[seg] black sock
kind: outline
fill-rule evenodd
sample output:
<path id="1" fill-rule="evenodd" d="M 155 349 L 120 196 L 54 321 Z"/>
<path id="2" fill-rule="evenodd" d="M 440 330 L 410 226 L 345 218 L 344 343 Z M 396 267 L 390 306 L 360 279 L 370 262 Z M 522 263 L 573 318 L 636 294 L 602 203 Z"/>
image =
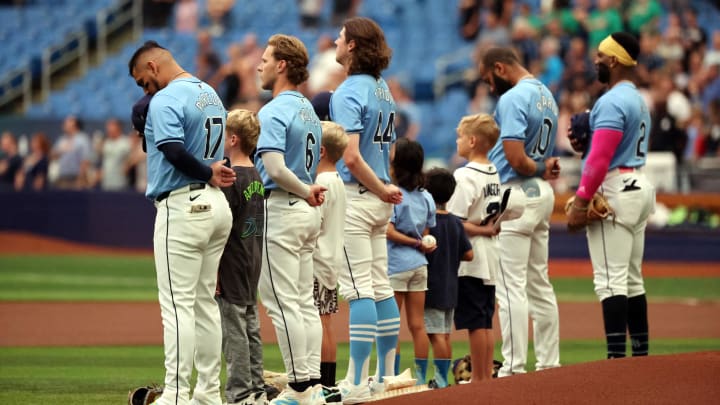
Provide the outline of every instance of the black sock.
<path id="1" fill-rule="evenodd" d="M 618 358 L 625 357 L 626 349 L 626 337 L 628 310 L 628 301 L 627 296 L 621 295 L 610 297 L 602 301 L 603 316 L 607 345 L 607 358 Z"/>
<path id="2" fill-rule="evenodd" d="M 649 349 L 649 342 L 647 308 L 647 304 L 646 295 L 644 294 L 639 296 L 628 298 L 628 328 L 631 340 L 632 356 L 647 356 Z"/>
<path id="3" fill-rule="evenodd" d="M 321 380 L 320 378 L 314 379 L 311 378 L 309 382 L 310 382 L 311 386 L 314 386 L 318 384 L 321 384 Z"/>
<path id="4" fill-rule="evenodd" d="M 336 362 L 321 362 L 320 366 L 321 376 L 320 380 L 321 384 L 327 387 L 332 387 L 336 385 Z"/>
<path id="5" fill-rule="evenodd" d="M 287 384 L 295 391 L 298 392 L 303 392 L 305 391 L 312 386 L 311 382 L 309 381 L 304 381 L 302 382 L 292 382 Z"/>

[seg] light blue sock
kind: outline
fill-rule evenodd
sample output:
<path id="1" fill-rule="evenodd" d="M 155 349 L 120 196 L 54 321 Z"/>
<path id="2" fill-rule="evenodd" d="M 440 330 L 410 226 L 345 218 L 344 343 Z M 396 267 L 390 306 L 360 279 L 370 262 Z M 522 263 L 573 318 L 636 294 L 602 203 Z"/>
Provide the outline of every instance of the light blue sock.
<path id="1" fill-rule="evenodd" d="M 447 376 L 449 371 L 449 368 L 451 363 L 451 359 L 434 359 L 433 361 L 435 368 L 435 373 L 434 377 L 435 381 L 438 385 L 439 388 L 443 388 L 448 386 Z"/>
<path id="2" fill-rule="evenodd" d="M 395 375 L 399 375 L 400 361 L 401 354 L 399 352 L 395 355 L 394 374 Z"/>
<path id="3" fill-rule="evenodd" d="M 416 380 L 416 385 L 421 385 L 425 384 L 426 380 L 428 362 L 428 358 L 415 358 L 415 373 L 417 381 Z"/>
<path id="4" fill-rule="evenodd" d="M 378 365 L 377 366 L 378 370 L 379 382 L 383 382 L 383 376 L 389 375 L 387 371 L 395 372 L 395 354 L 400 327 L 400 314 L 394 297 L 389 298 L 375 303 L 377 314 L 377 332 L 376 336 Z"/>
<path id="5" fill-rule="evenodd" d="M 366 382 L 361 380 L 367 373 L 367 369 L 363 374 L 363 368 L 367 368 L 372 348 L 373 341 L 373 337 L 376 333 L 377 316 L 376 307 L 373 300 L 368 298 L 363 298 L 350 301 L 349 306 L 349 330 L 350 342 L 349 346 L 350 356 L 350 364 L 346 378 L 351 381 L 355 386 Z"/>

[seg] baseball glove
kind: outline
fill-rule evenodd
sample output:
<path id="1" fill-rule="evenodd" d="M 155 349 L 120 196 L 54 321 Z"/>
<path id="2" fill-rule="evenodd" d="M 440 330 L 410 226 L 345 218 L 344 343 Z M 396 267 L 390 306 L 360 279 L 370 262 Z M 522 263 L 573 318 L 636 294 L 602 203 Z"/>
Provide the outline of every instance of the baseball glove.
<path id="1" fill-rule="evenodd" d="M 569 126 L 568 136 L 571 141 L 571 145 L 576 152 L 583 153 L 583 158 L 587 151 L 591 133 L 589 119 L 589 111 L 571 115 L 570 128 Z"/>
<path id="2" fill-rule="evenodd" d="M 587 217 L 589 221 L 604 219 L 610 217 L 614 217 L 614 211 L 604 196 L 600 193 L 595 193 L 595 194 L 589 203 L 587 209 Z M 575 196 L 571 196 L 566 203 L 565 208 L 566 214 L 569 213 L 575 198 Z"/>
<path id="3" fill-rule="evenodd" d="M 148 405 L 153 403 L 156 399 L 160 397 L 163 391 L 163 388 L 153 384 L 148 386 L 139 387 L 129 392 L 128 397 L 128 405 Z"/>

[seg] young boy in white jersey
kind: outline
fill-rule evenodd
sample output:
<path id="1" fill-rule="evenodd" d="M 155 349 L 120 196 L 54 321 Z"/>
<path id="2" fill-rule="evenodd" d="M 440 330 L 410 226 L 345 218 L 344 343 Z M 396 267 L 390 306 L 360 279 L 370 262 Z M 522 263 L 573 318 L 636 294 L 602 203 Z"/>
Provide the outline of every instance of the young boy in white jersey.
<path id="1" fill-rule="evenodd" d="M 338 124 L 328 121 L 321 121 L 322 135 L 319 161 L 317 171 L 316 183 L 327 188 L 324 204 L 320 206 L 321 216 L 321 227 L 313 257 L 314 281 L 314 287 L 313 292 L 315 304 L 318 308 L 323 330 L 320 368 L 322 385 L 330 387 L 335 385 L 336 365 L 336 344 L 332 328 L 331 315 L 338 311 L 337 283 L 338 269 L 342 264 L 344 238 L 343 234 L 346 205 L 346 196 L 343 182 L 336 168 L 337 161 L 341 159 L 348 142 L 344 129 Z"/>
<path id="2" fill-rule="evenodd" d="M 459 278 L 458 299 L 454 317 L 456 329 L 468 329 L 469 335 L 471 361 L 473 365 L 471 382 L 478 382 L 492 378 L 493 343 L 492 322 L 495 309 L 495 280 L 499 265 L 499 258 L 496 234 L 500 233 L 493 223 L 494 214 L 499 210 L 500 182 L 496 167 L 488 160 L 487 153 L 495 144 L 499 136 L 499 130 L 492 116 L 485 114 L 477 114 L 462 118 L 457 128 L 457 154 L 468 160 L 467 165 L 456 170 L 454 174 L 457 186 L 447 206 L 448 211 L 462 219 L 464 227 L 473 247 L 473 260 L 469 262 L 461 262 L 458 272 Z"/>

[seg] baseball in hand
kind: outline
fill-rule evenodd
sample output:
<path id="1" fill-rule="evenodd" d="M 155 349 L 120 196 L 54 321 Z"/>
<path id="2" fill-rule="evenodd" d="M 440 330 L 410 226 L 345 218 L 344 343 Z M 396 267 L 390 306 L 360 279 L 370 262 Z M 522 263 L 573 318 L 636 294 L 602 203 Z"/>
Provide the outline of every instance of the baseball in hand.
<path id="1" fill-rule="evenodd" d="M 428 234 L 428 235 L 423 236 L 422 241 L 423 244 L 429 247 L 435 246 L 437 242 L 435 237 L 432 235 Z"/>

